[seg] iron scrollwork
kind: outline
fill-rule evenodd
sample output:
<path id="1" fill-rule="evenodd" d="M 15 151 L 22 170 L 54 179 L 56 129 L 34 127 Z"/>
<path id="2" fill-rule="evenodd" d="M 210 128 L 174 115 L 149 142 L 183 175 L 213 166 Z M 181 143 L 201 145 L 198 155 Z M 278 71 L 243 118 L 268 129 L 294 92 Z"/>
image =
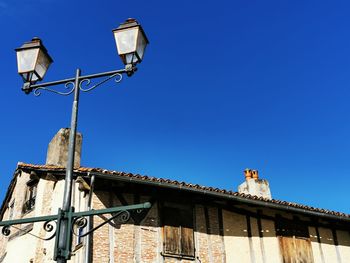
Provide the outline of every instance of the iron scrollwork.
<path id="1" fill-rule="evenodd" d="M 41 240 L 47 241 L 53 239 L 56 235 L 57 224 L 56 220 L 47 220 L 43 225 L 43 229 L 48 233 L 54 232 L 48 237 L 47 238 L 43 238 L 34 234 L 31 233 L 27 230 L 22 229 L 13 225 L 7 225 L 2 228 L 2 234 L 7 237 L 11 235 L 11 228 L 17 229 L 16 230 L 20 233 L 22 233 L 19 235 L 24 235 L 28 234 L 37 238 Z M 55 226 L 52 224 L 55 223 Z"/>
<path id="2" fill-rule="evenodd" d="M 130 212 L 126 210 L 124 210 L 114 214 L 109 218 L 105 221 L 93 228 L 84 232 L 83 234 L 80 234 L 75 231 L 75 228 L 83 228 L 87 226 L 88 221 L 86 217 L 77 217 L 73 219 L 72 230 L 71 229 L 72 232 L 75 236 L 84 237 L 90 234 L 113 220 L 115 220 L 120 224 L 126 223 L 130 218 Z"/>
<path id="3" fill-rule="evenodd" d="M 48 233 L 52 232 L 53 231 L 52 235 L 51 235 L 47 238 L 43 239 L 39 237 L 40 239 L 45 240 L 50 240 L 54 237 L 56 236 L 57 228 L 57 221 L 55 220 L 49 220 L 51 221 L 46 221 L 43 226 L 44 230 Z M 55 226 L 52 224 L 54 221 L 55 225 Z"/>
<path id="4" fill-rule="evenodd" d="M 41 240 L 50 240 L 57 236 L 59 228 L 58 223 L 62 217 L 70 221 L 71 219 L 71 225 L 70 230 L 71 234 L 80 237 L 85 237 L 113 220 L 113 225 L 119 225 L 128 222 L 131 217 L 136 214 L 142 214 L 142 212 L 151 207 L 151 202 L 144 202 L 146 203 L 127 206 L 110 208 L 110 209 L 95 210 L 74 213 L 59 213 L 55 215 L 43 217 L 17 219 L 0 222 L 0 226 L 2 226 L 1 233 L 5 236 L 11 238 L 18 237 L 16 236 L 30 235 Z M 105 221 L 96 226 L 90 227 L 88 219 L 94 216 L 104 214 L 110 214 L 111 216 L 105 219 Z M 42 238 L 42 234 L 38 235 L 31 233 L 33 227 L 33 223 L 43 222 L 43 229 L 48 237 Z M 18 227 L 15 225 L 20 225 L 25 223 L 25 227 Z M 17 230 L 13 235 L 11 232 L 12 228 Z M 87 227 L 86 231 L 81 231 Z M 133 218 L 134 222 L 138 219 Z"/>
<path id="5" fill-rule="evenodd" d="M 44 90 L 52 92 L 58 94 L 58 95 L 67 96 L 71 94 L 72 94 L 75 89 L 75 85 L 74 82 L 70 81 L 64 84 L 64 85 L 67 90 L 68 90 L 67 92 L 63 92 L 57 91 L 56 90 L 45 87 L 38 87 L 34 88 L 34 95 L 38 97 L 39 96 L 41 95 L 41 90 Z"/>
<path id="6" fill-rule="evenodd" d="M 59 95 L 66 96 L 67 96 L 73 93 L 76 88 L 78 88 L 82 91 L 84 92 L 88 92 L 94 89 L 108 81 L 114 78 L 115 82 L 118 83 L 122 81 L 123 77 L 124 76 L 120 73 L 114 73 L 97 83 L 91 86 L 91 79 L 89 78 L 84 78 L 79 81 L 79 83 L 78 87 L 75 87 L 75 83 L 73 81 L 69 81 L 65 83 L 64 82 L 64 86 L 67 91 L 65 92 L 55 90 L 47 87 L 46 87 L 44 83 L 43 86 L 37 86 L 33 88 L 33 92 L 36 97 L 40 96 L 42 91 L 43 90 L 51 92 Z"/>
<path id="7" fill-rule="evenodd" d="M 121 82 L 123 77 L 122 74 L 118 73 L 114 73 L 116 74 L 113 74 L 101 81 L 97 83 L 90 87 L 88 86 L 91 84 L 91 80 L 88 78 L 86 78 L 80 81 L 79 85 L 79 89 L 84 92 L 88 92 L 96 88 L 109 80 L 114 78 L 116 83 L 117 83 Z M 83 87 L 85 86 L 86 88 Z"/>
<path id="8" fill-rule="evenodd" d="M 3 227 L 2 230 L 2 234 L 5 236 L 9 236 L 11 233 L 10 227 L 12 226 L 9 225 L 7 225 Z"/>

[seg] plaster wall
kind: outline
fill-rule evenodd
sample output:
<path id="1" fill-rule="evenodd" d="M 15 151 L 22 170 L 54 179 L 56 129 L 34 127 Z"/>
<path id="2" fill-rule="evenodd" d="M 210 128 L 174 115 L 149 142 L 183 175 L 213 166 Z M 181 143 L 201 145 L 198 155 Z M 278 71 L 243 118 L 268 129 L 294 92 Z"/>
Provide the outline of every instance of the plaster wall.
<path id="1" fill-rule="evenodd" d="M 210 239 L 209 241 L 207 234 L 207 228 L 205 216 L 204 206 L 200 205 L 196 205 L 195 208 L 195 241 L 196 255 L 204 262 L 209 262 L 211 257 L 210 251 L 208 251 L 209 243 Z"/>
<path id="2" fill-rule="evenodd" d="M 40 180 L 45 182 L 46 194 L 42 201 L 42 207 L 43 207 L 41 211 L 42 215 L 52 215 L 58 213 L 58 207 L 61 207 L 62 203 L 63 187 L 64 183 L 63 180 L 56 181 L 44 180 Z M 40 252 L 40 249 L 37 250 L 37 258 L 46 262 L 53 262 L 54 249 L 55 239 L 52 240 L 40 242 L 40 248 L 47 252 L 43 256 Z M 49 233 L 44 232 L 41 234 L 45 237 L 49 237 Z M 52 224 L 55 225 L 55 223 Z"/>
<path id="3" fill-rule="evenodd" d="M 265 260 L 265 263 L 281 263 L 282 261 L 281 255 L 278 238 L 276 238 L 275 226 L 273 221 L 269 220 L 262 219 L 261 221 L 262 221 L 263 240 L 264 246 L 263 244 L 266 262 Z"/>
<path id="4" fill-rule="evenodd" d="M 37 239 L 32 236 L 26 235 L 19 238 L 14 239 L 7 243 L 7 253 L 3 263 L 26 263 L 31 262 L 30 260 L 35 258 L 35 254 L 37 242 Z"/>
<path id="5" fill-rule="evenodd" d="M 248 232 L 247 228 L 246 217 L 244 216 L 233 213 L 223 209 L 223 218 L 224 236 L 224 240 L 226 252 L 226 258 L 227 262 L 233 263 L 246 262 L 251 262 L 250 247 L 248 236 Z"/>
<path id="6" fill-rule="evenodd" d="M 262 248 L 262 247 L 264 243 L 263 238 L 260 238 L 259 235 L 257 220 L 258 219 L 252 218 L 250 218 L 250 225 L 252 234 L 251 241 L 251 247 L 254 257 L 254 259 L 255 263 L 265 263 L 265 249 Z"/>
<path id="7" fill-rule="evenodd" d="M 338 247 L 341 257 L 342 262 L 344 263 L 348 261 L 350 261 L 350 232 L 348 231 L 337 231 L 337 235 L 339 244 Z"/>
<path id="8" fill-rule="evenodd" d="M 280 254 L 278 239 L 276 236 L 274 222 L 270 220 L 261 219 L 261 232 L 259 235 L 258 219 L 250 217 L 248 221 L 246 216 L 223 210 L 224 237 L 227 262 L 239 262 L 272 263 L 281 263 L 282 261 Z M 249 231 L 248 226 L 248 222 L 250 222 L 250 227 L 251 237 L 248 236 Z"/>
<path id="9" fill-rule="evenodd" d="M 314 261 L 314 263 L 325 263 L 324 260 L 324 258 L 322 244 L 318 242 L 318 239 L 316 229 L 315 227 L 309 227 L 309 231 L 311 244 L 313 253 Z"/>
<path id="10" fill-rule="evenodd" d="M 333 232 L 329 229 L 323 228 L 319 228 L 320 237 L 322 250 L 324 255 L 325 262 L 329 262 L 340 263 L 337 259 L 336 247 L 335 247 L 333 238 L 332 233 Z"/>
<path id="11" fill-rule="evenodd" d="M 18 262 L 28 262 L 35 257 L 35 252 L 37 243 L 34 237 L 27 236 L 13 237 L 18 234 L 18 230 L 14 228 L 11 228 L 11 233 L 9 237 L 2 236 L 1 241 L 4 243 L 0 243 L 0 248 L 1 246 L 4 254 L 6 250 L 6 256 L 3 262 L 9 262 L 7 263 Z M 25 195 L 27 186 L 26 184 L 30 178 L 28 173 L 22 172 L 17 175 L 16 182 L 9 204 L 14 203 L 14 207 L 12 219 L 18 219 L 22 218 L 35 216 L 34 210 L 28 213 L 23 215 L 22 212 L 22 208 L 25 201 Z M 4 215 L 4 220 L 9 220 L 10 212 L 8 208 Z M 22 253 L 18 253 L 18 247 L 25 247 L 29 249 Z M 30 232 L 38 233 L 38 229 L 34 229 Z M 25 225 L 16 225 L 17 228 L 21 228 Z"/>
<path id="12" fill-rule="evenodd" d="M 30 235 L 33 234 L 42 238 L 48 238 L 52 233 L 46 232 L 43 228 L 43 223 L 34 223 L 30 234 L 17 236 L 17 237 L 11 239 L 11 235 L 17 234 L 17 230 L 12 230 L 10 237 L 8 237 L 0 236 L 0 257 L 6 250 L 7 254 L 3 262 L 15 263 L 26 263 L 31 262 L 36 263 L 49 262 L 53 262 L 54 248 L 54 239 L 47 241 L 40 240 Z M 53 180 L 40 179 L 38 185 L 35 206 L 34 210 L 26 214 L 22 215 L 21 211 L 25 196 L 26 183 L 29 179 L 29 174 L 22 172 L 21 176 L 18 176 L 15 188 L 12 197 L 15 201 L 15 207 L 13 217 L 12 219 L 56 214 L 58 212 L 58 208 L 62 206 L 62 199 L 64 187 L 64 181 L 62 180 L 57 181 Z M 79 205 L 79 209 L 81 209 L 86 201 L 82 193 L 79 190 L 74 199 L 74 206 Z M 83 262 L 82 252 L 77 251 L 69 262 Z M 9 213 L 8 208 L 4 215 L 4 219 L 8 219 Z M 17 227 L 24 228 L 28 225 L 18 225 Z M 21 254 L 18 253 L 19 248 L 21 248 Z M 76 184 L 74 188 L 78 188 Z"/>

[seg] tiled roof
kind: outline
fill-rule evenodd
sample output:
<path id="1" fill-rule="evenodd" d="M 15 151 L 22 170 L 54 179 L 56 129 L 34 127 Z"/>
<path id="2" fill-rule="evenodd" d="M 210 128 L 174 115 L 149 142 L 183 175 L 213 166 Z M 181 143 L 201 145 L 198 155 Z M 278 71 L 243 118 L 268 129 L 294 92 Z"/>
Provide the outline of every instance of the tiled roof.
<path id="1" fill-rule="evenodd" d="M 269 199 L 247 194 L 240 193 L 212 187 L 202 186 L 197 184 L 193 184 L 172 180 L 141 175 L 97 168 L 79 167 L 81 168 L 74 169 L 74 173 L 97 173 L 121 177 L 126 177 L 142 181 L 165 185 L 170 185 L 189 189 L 205 191 L 215 193 L 219 193 L 226 197 L 234 196 L 247 199 L 256 201 L 256 204 L 270 203 L 279 205 L 287 207 L 291 207 L 313 212 L 317 212 L 323 214 L 331 215 L 345 218 L 350 219 L 350 215 L 340 212 L 324 209 L 317 208 L 296 203 L 292 202 L 283 201 L 274 199 Z M 21 163 L 18 163 L 18 169 L 30 169 L 48 171 L 58 171 L 65 172 L 65 167 L 56 166 L 48 165 L 37 165 Z"/>

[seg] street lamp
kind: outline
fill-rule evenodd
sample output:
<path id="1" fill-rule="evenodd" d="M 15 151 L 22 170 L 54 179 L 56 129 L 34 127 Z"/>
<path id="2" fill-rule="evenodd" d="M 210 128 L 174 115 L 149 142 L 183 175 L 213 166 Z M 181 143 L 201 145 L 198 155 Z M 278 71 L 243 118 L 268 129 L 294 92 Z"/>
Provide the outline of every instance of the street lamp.
<path id="1" fill-rule="evenodd" d="M 39 38 L 35 38 L 16 49 L 17 56 L 18 72 L 21 76 L 24 82 L 22 89 L 27 95 L 33 91 L 35 96 L 39 96 L 42 90 L 53 92 L 60 95 L 66 96 L 74 93 L 69 141 L 68 152 L 62 208 L 59 209 L 58 214 L 50 216 L 45 216 L 13 220 L 9 220 L 0 222 L 0 226 L 3 226 L 2 231 L 3 235 L 9 235 L 11 225 L 18 224 L 36 222 L 45 222 L 44 228 L 48 233 L 53 230 L 52 222 L 56 222 L 56 228 L 54 233 L 50 238 L 56 237 L 54 258 L 57 262 L 64 263 L 71 258 L 71 244 L 74 224 L 84 228 L 88 224 L 86 217 L 109 213 L 114 213 L 104 224 L 121 215 L 121 222 L 126 222 L 130 216 L 129 210 L 134 210 L 138 211 L 150 208 L 151 204 L 147 202 L 146 203 L 127 206 L 115 207 L 99 210 L 80 212 L 75 212 L 71 204 L 72 194 L 73 170 L 79 99 L 79 91 L 88 92 L 100 86 L 109 80 L 114 78 L 117 83 L 122 80 L 122 74 L 126 74 L 130 76 L 137 70 L 136 65 L 143 60 L 145 49 L 149 42 L 140 24 L 134 19 L 128 19 L 113 31 L 117 47 L 118 53 L 125 65 L 124 69 L 105 72 L 89 75 L 81 76 L 81 70 L 77 68 L 75 77 L 61 80 L 43 83 L 39 83 L 44 77 L 50 65 L 53 61 L 42 42 Z M 69 90 L 64 92 L 52 89 L 51 86 L 63 85 Z M 102 225 L 99 225 L 92 229 L 88 229 L 82 236 L 87 236 Z M 104 78 L 95 84 L 91 83 L 91 79 Z"/>
<path id="2" fill-rule="evenodd" d="M 53 61 L 49 55 L 41 40 L 35 36 L 30 42 L 24 43 L 21 47 L 16 49 L 17 54 L 17 58 L 18 72 L 22 77 L 25 83 L 35 84 L 38 81 L 42 80 L 50 65 Z"/>
<path id="3" fill-rule="evenodd" d="M 128 19 L 117 28 L 113 30 L 119 56 L 120 56 L 124 64 L 128 66 L 136 64 L 141 62 L 143 58 L 146 46 L 149 42 L 140 24 L 134 19 Z"/>

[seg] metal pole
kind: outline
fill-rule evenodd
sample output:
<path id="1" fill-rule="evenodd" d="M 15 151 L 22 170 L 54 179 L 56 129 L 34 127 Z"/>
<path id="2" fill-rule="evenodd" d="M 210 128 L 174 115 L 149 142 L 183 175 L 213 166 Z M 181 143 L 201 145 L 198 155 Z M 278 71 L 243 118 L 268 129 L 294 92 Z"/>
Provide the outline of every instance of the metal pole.
<path id="1" fill-rule="evenodd" d="M 85 263 L 90 263 L 92 262 L 91 249 L 92 240 L 90 235 L 87 235 L 86 237 L 85 244 L 86 248 L 85 249 Z M 91 211 L 91 206 L 92 198 L 94 187 L 95 180 L 95 176 L 94 174 L 91 178 L 90 185 L 90 190 L 89 194 L 87 211 Z M 90 231 L 92 228 L 92 222 L 93 216 L 89 216 L 86 228 L 87 231 Z"/>
<path id="2" fill-rule="evenodd" d="M 74 157 L 75 151 L 75 147 L 77 124 L 78 111 L 79 97 L 79 93 L 80 89 L 79 86 L 81 70 L 77 68 L 76 73 L 74 91 L 74 99 L 72 108 L 71 125 L 69 139 L 68 157 L 67 161 L 66 170 L 65 185 L 64 192 L 62 209 L 63 213 L 68 213 L 71 208 L 72 189 L 73 179 Z M 58 241 L 57 262 L 62 263 L 66 263 L 69 257 L 70 243 L 71 239 L 70 237 L 71 233 L 68 222 L 68 218 L 64 217 L 61 221 L 59 229 L 61 230 L 57 234 Z"/>

